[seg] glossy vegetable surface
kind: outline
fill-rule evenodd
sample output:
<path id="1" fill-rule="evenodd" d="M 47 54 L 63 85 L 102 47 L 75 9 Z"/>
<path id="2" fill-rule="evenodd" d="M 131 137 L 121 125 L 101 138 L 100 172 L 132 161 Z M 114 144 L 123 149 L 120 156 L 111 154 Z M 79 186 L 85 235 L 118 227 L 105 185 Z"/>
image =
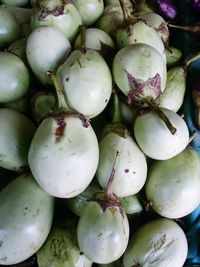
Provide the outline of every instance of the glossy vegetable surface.
<path id="1" fill-rule="evenodd" d="M 22 174 L 4 188 L 0 193 L 0 229 L 1 227 L 0 236 L 0 264 L 6 265 L 19 263 L 27 259 L 35 253 L 44 243 L 49 233 L 52 223 L 54 208 L 54 199 L 43 191 L 36 182 L 32 175 L 28 174 Z"/>

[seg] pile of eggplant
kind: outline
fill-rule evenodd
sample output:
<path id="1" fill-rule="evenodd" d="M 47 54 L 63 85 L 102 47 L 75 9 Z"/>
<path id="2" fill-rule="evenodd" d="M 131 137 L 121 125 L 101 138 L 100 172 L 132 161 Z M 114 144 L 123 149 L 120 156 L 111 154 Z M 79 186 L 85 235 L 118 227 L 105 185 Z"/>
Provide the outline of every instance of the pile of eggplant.
<path id="1" fill-rule="evenodd" d="M 0 0 L 0 266 L 43 267 L 185 267 L 200 264 L 199 246 L 200 202 L 200 38 L 200 25 L 198 18 L 200 10 L 200 1 L 184 1 L 179 4 L 172 1 L 108 0 Z"/>

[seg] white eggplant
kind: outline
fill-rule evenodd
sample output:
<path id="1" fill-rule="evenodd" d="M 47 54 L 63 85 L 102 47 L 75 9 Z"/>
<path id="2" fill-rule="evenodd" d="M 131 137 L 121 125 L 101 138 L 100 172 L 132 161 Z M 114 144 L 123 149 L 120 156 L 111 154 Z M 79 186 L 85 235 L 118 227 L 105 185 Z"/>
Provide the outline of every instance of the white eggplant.
<path id="1" fill-rule="evenodd" d="M 83 25 L 87 25 L 88 26 L 94 24 L 99 18 L 103 13 L 104 9 L 104 1 L 102 0 L 74 0 L 74 4 L 80 14 L 82 21 Z"/>
<path id="2" fill-rule="evenodd" d="M 119 88 L 128 98 L 128 102 L 140 101 L 144 99 L 155 99 L 164 91 L 166 83 L 167 75 L 166 63 L 163 57 L 156 49 L 149 45 L 140 43 L 128 45 L 120 49 L 115 56 L 113 62 L 112 71 L 114 80 Z"/>
<path id="3" fill-rule="evenodd" d="M 17 171 L 21 170 L 28 165 L 28 152 L 31 141 L 36 130 L 36 126 L 28 117 L 21 113 L 13 109 L 1 108 L 0 111 L 1 130 L 0 133 L 0 166 L 7 169 Z"/>
<path id="4" fill-rule="evenodd" d="M 103 58 L 97 51 L 90 49 L 86 49 L 86 51 L 78 50 L 74 50 L 65 61 L 58 69 L 56 74 L 58 79 L 64 90 L 67 104 L 71 109 L 75 110 L 80 113 L 89 118 L 92 118 L 98 115 L 104 110 L 108 103 L 111 96 L 112 90 L 112 79 L 111 72 L 106 62 Z"/>
<path id="5" fill-rule="evenodd" d="M 0 265 L 10 265 L 19 263 L 24 261 L 36 253 L 44 243 L 50 231 L 54 212 L 54 198 L 53 198 L 42 190 L 30 174 L 21 174 L 6 186 L 0 193 Z"/>
<path id="6" fill-rule="evenodd" d="M 60 114 L 44 119 L 38 128 L 32 140 L 29 151 L 28 158 L 30 168 L 33 175 L 44 191 L 55 197 L 66 198 L 73 197 L 81 193 L 89 184 L 93 178 L 97 168 L 99 157 L 99 150 L 97 138 L 90 124 L 84 125 L 82 120 L 76 116 L 68 116 L 66 113 Z"/>
<path id="7" fill-rule="evenodd" d="M 45 26 L 41 27 L 38 27 L 30 33 L 27 40 L 26 51 L 27 60 L 30 67 L 38 80 L 43 84 L 51 84 L 51 81 L 46 74 L 47 71 L 56 71 L 61 61 L 67 56 L 71 49 L 71 45 L 67 37 L 58 29 L 54 27 L 50 26 Z"/>
<path id="8" fill-rule="evenodd" d="M 176 156 L 170 159 L 162 161 L 157 161 L 153 162 L 149 169 L 148 177 L 145 186 L 145 190 L 147 199 L 154 210 L 162 216 L 173 219 L 175 219 L 183 217 L 194 211 L 196 207 L 200 204 L 200 170 L 199 157 L 197 152 L 193 149 L 187 148 Z"/>
<path id="9" fill-rule="evenodd" d="M 159 108 L 163 112 L 175 129 L 174 135 L 171 133 L 169 129 L 164 122 L 155 112 L 151 111 L 145 113 L 145 112 L 136 118 L 133 128 L 134 128 L 134 135 L 138 144 L 144 153 L 149 157 L 153 159 L 162 160 L 169 159 L 175 156 L 181 152 L 185 149 L 189 142 L 189 130 L 186 123 L 182 117 L 175 112 L 171 110 L 163 108 Z"/>
<path id="10" fill-rule="evenodd" d="M 187 257 L 188 247 L 187 240 L 185 234 L 182 229 L 177 223 L 172 220 L 167 219 L 163 218 L 160 218 L 149 222 L 139 228 L 134 234 L 130 240 L 128 247 L 123 256 L 123 266 L 126 267 L 142 266 L 143 267 L 167 267 L 171 266 L 176 267 L 182 267 Z"/>

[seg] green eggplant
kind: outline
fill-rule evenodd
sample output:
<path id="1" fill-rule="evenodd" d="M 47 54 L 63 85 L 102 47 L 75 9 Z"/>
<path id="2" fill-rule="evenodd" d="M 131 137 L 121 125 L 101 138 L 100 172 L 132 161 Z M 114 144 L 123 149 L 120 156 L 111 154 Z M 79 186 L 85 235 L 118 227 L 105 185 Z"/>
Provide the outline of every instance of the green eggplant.
<path id="1" fill-rule="evenodd" d="M 35 254 L 44 243 L 50 231 L 54 212 L 54 198 L 43 191 L 36 182 L 30 173 L 24 173 L 18 176 L 3 189 L 0 193 L 0 264 L 5 265 L 17 264 L 24 261 Z"/>
<path id="2" fill-rule="evenodd" d="M 7 169 L 17 171 L 21 171 L 24 167 L 28 165 L 28 152 L 31 141 L 35 132 L 36 128 L 35 124 L 30 120 L 30 118 L 21 113 L 16 110 L 9 108 L 1 108 L 0 111 L 1 130 L 0 133 L 0 166 Z"/>
<path id="3" fill-rule="evenodd" d="M 77 218 L 71 214 L 70 214 L 70 218 L 63 218 L 60 220 L 56 219 L 53 224 L 49 235 L 45 243 L 37 253 L 37 262 L 39 267 L 91 267 L 93 262 L 83 255 L 80 250 L 78 246 L 76 237 L 77 223 Z M 63 217 L 69 216 L 68 215 Z"/>
<path id="4" fill-rule="evenodd" d="M 160 107 L 163 107 L 175 111 L 173 112 L 177 112 L 181 107 L 182 106 L 186 90 L 186 73 L 185 69 L 181 66 L 173 66 L 167 73 L 167 80 L 164 92 L 156 99 L 156 101 Z"/>
<path id="5" fill-rule="evenodd" d="M 145 185 L 145 190 L 147 199 L 154 211 L 155 211 L 162 216 L 173 219 L 181 218 L 189 214 L 199 205 L 200 201 L 200 171 L 199 156 L 197 152 L 193 149 L 188 147 L 176 156 L 170 159 L 166 160 L 155 161 L 150 165 L 149 170 L 147 181 Z"/>

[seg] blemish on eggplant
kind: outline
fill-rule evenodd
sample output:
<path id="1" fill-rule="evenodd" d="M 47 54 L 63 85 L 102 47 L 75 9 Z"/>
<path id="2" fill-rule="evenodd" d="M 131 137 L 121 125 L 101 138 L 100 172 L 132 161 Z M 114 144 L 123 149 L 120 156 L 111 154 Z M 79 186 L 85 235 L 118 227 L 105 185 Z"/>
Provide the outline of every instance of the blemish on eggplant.
<path id="1" fill-rule="evenodd" d="M 23 211 L 23 215 L 25 216 L 29 213 L 27 212 L 31 212 L 31 209 L 27 206 L 26 206 Z"/>
<path id="2" fill-rule="evenodd" d="M 98 238 L 99 237 L 103 235 L 102 232 L 98 234 Z"/>
<path id="3" fill-rule="evenodd" d="M 42 160 L 48 159 L 48 156 L 44 157 L 43 156 Z"/>
<path id="4" fill-rule="evenodd" d="M 125 169 L 125 173 L 129 173 L 129 169 Z"/>
<path id="5" fill-rule="evenodd" d="M 66 126 L 65 118 L 65 114 L 60 114 L 56 116 L 55 115 L 55 119 L 58 126 L 55 130 L 56 141 L 59 141 L 62 136 L 64 132 L 64 130 Z"/>
<path id="6" fill-rule="evenodd" d="M 7 257 L 2 257 L 4 258 L 0 258 L 1 261 L 7 261 Z"/>
<path id="7" fill-rule="evenodd" d="M 156 240 L 158 241 L 154 243 L 153 246 L 154 250 L 157 251 L 161 249 L 165 243 L 166 241 L 166 234 L 163 235 L 159 238 L 161 239 Z"/>
<path id="8" fill-rule="evenodd" d="M 37 217 L 40 211 L 41 210 L 37 209 L 35 214 L 33 214 L 33 218 Z"/>

